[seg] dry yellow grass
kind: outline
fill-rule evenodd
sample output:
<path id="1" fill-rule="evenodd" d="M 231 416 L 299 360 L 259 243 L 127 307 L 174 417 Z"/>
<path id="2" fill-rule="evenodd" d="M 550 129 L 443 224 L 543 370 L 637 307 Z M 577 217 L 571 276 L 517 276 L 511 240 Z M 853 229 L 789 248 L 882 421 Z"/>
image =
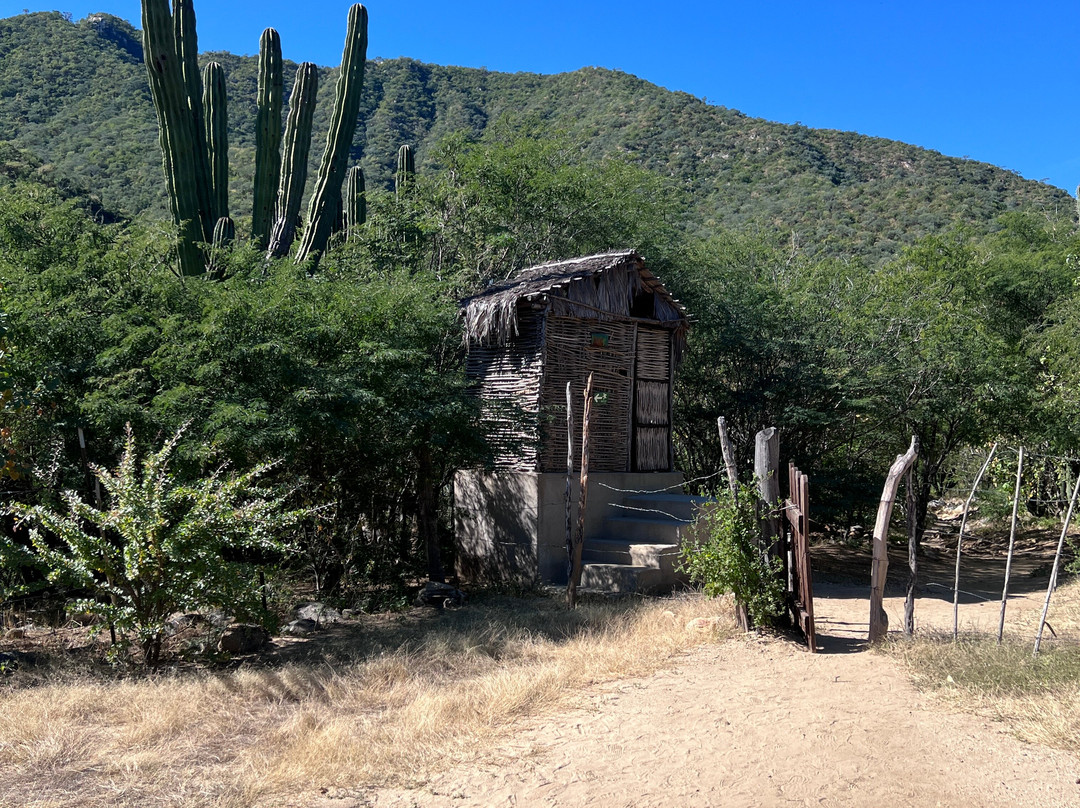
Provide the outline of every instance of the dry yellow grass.
<path id="1" fill-rule="evenodd" d="M 394 620 L 366 640 L 364 656 L 215 675 L 175 676 L 126 681 L 78 681 L 37 686 L 0 693 L 0 806 L 248 806 L 312 788 L 411 783 L 453 762 L 481 757 L 493 739 L 522 717 L 565 709 L 588 684 L 653 673 L 685 649 L 734 631 L 728 602 L 688 596 L 667 600 L 585 604 L 572 614 L 546 599 L 493 599 L 466 609 L 395 630 Z M 726 615 L 714 630 L 689 630 L 686 623 L 699 616 Z"/>
<path id="2" fill-rule="evenodd" d="M 967 635 L 954 642 L 951 635 L 923 636 L 912 641 L 898 640 L 886 646 L 888 652 L 899 656 L 907 664 L 916 685 L 958 709 L 975 712 L 1004 723 L 1014 735 L 1024 740 L 1080 753 L 1080 580 L 1074 579 L 1056 590 L 1047 619 L 1058 634 L 1056 638 L 1046 631 L 1039 658 L 1032 657 L 1035 631 L 1042 609 L 1029 611 L 1017 625 L 1022 632 L 1007 636 L 1000 646 L 992 636 Z"/>

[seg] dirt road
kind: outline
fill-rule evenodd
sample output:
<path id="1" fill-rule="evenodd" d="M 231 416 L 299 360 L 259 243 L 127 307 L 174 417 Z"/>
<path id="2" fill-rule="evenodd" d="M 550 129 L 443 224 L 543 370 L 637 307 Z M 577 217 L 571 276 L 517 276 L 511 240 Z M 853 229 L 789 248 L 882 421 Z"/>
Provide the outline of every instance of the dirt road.
<path id="1" fill-rule="evenodd" d="M 394 807 L 459 808 L 506 806 L 603 806 L 607 808 L 698 806 L 915 806 L 1075 808 L 1080 805 L 1080 761 L 1065 753 L 1024 744 L 985 719 L 950 712 L 913 688 L 896 661 L 863 648 L 868 610 L 861 586 L 820 585 L 816 606 L 823 653 L 811 655 L 790 640 L 750 637 L 701 648 L 679 661 L 677 667 L 649 678 L 611 684 L 587 695 L 588 706 L 571 713 L 536 720 L 515 733 L 482 764 L 448 770 L 416 789 L 388 789 L 314 796 L 302 804 L 314 808 Z M 951 625 L 952 601 L 923 598 L 919 605 L 920 626 Z M 965 621 L 996 624 L 997 603 L 964 605 Z M 1015 603 L 1015 616 L 1038 605 L 1034 591 Z M 899 626 L 902 599 L 892 597 L 886 604 L 894 626 Z"/>

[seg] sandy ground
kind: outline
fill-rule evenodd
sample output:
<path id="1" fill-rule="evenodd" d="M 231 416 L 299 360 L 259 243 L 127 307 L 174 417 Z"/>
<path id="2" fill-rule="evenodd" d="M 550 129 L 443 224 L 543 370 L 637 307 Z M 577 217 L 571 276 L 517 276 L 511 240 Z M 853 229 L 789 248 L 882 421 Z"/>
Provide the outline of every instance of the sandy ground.
<path id="1" fill-rule="evenodd" d="M 538 718 L 518 728 L 481 763 L 449 769 L 413 789 L 383 789 L 304 795 L 294 805 L 310 808 L 456 808 L 508 806 L 603 806 L 607 808 L 698 806 L 985 806 L 1037 806 L 1047 808 L 1080 806 L 1080 761 L 1069 754 L 1022 743 L 988 720 L 948 711 L 941 703 L 914 690 L 897 661 L 864 649 L 869 609 L 865 586 L 841 579 L 839 583 L 818 583 L 815 601 L 821 653 L 812 655 L 790 639 L 751 636 L 701 648 L 679 660 L 676 667 L 651 677 L 606 685 L 584 695 L 585 706 L 569 714 Z M 951 593 L 937 597 L 923 595 L 916 610 L 920 628 L 952 628 Z M 998 603 L 979 601 L 976 581 L 960 612 L 963 627 L 997 628 Z M 1010 605 L 1010 622 L 1023 620 L 1042 605 L 1038 587 L 1031 585 Z M 885 604 L 893 628 L 902 626 L 903 597 L 890 597 Z"/>

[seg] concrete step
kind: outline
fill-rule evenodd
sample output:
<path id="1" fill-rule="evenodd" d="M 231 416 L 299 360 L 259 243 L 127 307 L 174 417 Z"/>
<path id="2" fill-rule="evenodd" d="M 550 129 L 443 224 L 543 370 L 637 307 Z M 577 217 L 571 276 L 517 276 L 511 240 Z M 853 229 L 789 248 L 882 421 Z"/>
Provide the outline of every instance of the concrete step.
<path id="1" fill-rule="evenodd" d="M 603 522 L 603 538 L 615 539 L 631 543 L 671 544 L 676 545 L 680 543 L 682 532 L 690 523 L 682 520 L 656 515 L 646 516 L 619 516 L 606 518 Z"/>
<path id="2" fill-rule="evenodd" d="M 676 493 L 660 493 L 656 494 L 640 494 L 628 496 L 620 510 L 624 516 L 651 516 L 671 518 L 686 521 L 694 521 L 701 507 L 714 500 L 708 497 L 687 495 Z"/>
<path id="3" fill-rule="evenodd" d="M 661 571 L 652 567 L 624 564 L 589 563 L 583 565 L 581 583 L 582 588 L 620 594 L 637 592 L 648 593 L 661 590 L 663 586 Z"/>
<path id="4" fill-rule="evenodd" d="M 624 564 L 660 568 L 665 565 L 670 566 L 670 557 L 677 557 L 679 553 L 679 545 L 667 543 L 660 544 L 637 542 L 629 542 L 625 540 L 604 538 L 587 539 L 583 549 L 583 561 L 587 563 L 601 563 Z"/>

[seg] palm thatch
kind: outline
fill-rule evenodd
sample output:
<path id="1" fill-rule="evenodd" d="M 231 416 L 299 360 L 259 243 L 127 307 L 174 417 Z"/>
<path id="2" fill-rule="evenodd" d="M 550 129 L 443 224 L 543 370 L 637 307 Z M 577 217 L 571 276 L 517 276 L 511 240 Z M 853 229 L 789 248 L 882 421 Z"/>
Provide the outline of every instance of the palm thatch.
<path id="1" fill-rule="evenodd" d="M 676 333 L 676 343 L 681 347 L 687 326 L 686 311 L 644 264 L 642 257 L 630 249 L 545 264 L 522 270 L 512 280 L 495 285 L 463 301 L 464 339 L 466 344 L 506 346 L 519 332 L 519 310 L 540 310 L 558 315 L 598 321 L 647 320 L 670 328 Z"/>

